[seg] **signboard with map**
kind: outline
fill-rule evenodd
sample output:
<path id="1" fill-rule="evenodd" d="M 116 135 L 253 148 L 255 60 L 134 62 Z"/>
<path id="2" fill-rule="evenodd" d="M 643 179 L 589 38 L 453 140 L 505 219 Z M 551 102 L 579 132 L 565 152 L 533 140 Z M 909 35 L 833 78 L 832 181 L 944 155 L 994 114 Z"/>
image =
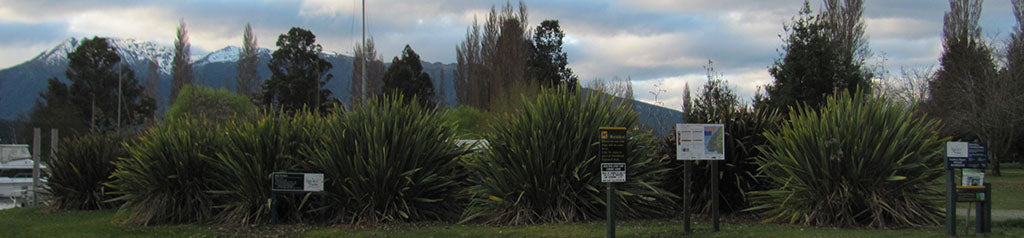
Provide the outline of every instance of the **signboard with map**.
<path id="1" fill-rule="evenodd" d="M 725 132 L 723 124 L 676 124 L 676 131 L 677 160 L 724 160 L 725 156 Z"/>

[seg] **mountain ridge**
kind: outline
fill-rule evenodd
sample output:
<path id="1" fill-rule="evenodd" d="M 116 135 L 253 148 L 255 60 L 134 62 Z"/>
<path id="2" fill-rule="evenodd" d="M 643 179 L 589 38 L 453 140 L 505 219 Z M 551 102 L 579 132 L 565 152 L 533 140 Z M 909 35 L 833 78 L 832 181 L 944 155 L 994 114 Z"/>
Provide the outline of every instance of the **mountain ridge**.
<path id="1" fill-rule="evenodd" d="M 67 68 L 67 54 L 75 49 L 85 38 L 69 38 L 53 48 L 44 51 L 32 59 L 5 69 L 0 69 L 0 120 L 14 120 L 28 115 L 40 94 L 46 90 L 47 79 L 56 78 L 65 83 L 69 83 L 64 74 Z M 146 41 L 140 41 L 132 39 L 108 38 L 128 67 L 135 71 L 136 79 L 141 82 L 151 77 L 148 71 L 148 60 L 155 60 L 158 65 L 158 93 L 157 102 L 162 108 L 166 108 L 171 82 L 171 62 L 173 58 L 173 47 Z M 202 55 L 194 54 L 201 51 L 194 50 L 191 59 L 195 84 L 216 88 L 235 89 L 234 81 L 236 77 L 238 54 L 242 49 L 237 46 L 228 46 Z M 335 52 L 325 52 L 321 55 L 334 66 L 329 72 L 334 76 L 324 87 L 332 89 L 332 95 L 347 104 L 349 100 L 349 91 L 352 80 L 353 57 Z M 436 88 L 445 87 L 444 99 L 447 105 L 457 105 L 452 76 L 457 65 L 422 61 L 425 72 L 429 74 Z M 641 121 L 650 126 L 659 128 L 665 125 L 653 125 L 655 121 L 668 121 L 657 118 L 681 118 L 681 112 L 637 101 L 637 108 L 647 112 L 641 112 Z M 266 48 L 258 48 L 259 66 L 267 66 L 272 52 Z M 261 83 L 270 77 L 270 70 L 266 67 L 257 67 Z M 447 76 L 441 85 L 441 70 Z"/>

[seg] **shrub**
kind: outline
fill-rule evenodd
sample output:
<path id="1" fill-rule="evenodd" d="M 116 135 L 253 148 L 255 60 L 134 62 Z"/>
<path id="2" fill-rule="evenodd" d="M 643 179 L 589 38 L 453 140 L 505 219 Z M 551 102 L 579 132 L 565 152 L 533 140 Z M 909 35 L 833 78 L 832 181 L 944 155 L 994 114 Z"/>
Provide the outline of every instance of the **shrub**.
<path id="1" fill-rule="evenodd" d="M 247 97 L 234 93 L 225 89 L 214 89 L 201 86 L 187 85 L 181 89 L 173 104 L 165 115 L 165 119 L 175 119 L 179 120 L 184 117 L 192 116 L 213 122 L 225 122 L 231 119 L 246 119 L 255 117 L 257 114 L 257 108 Z"/>
<path id="2" fill-rule="evenodd" d="M 111 132 L 106 133 L 93 132 L 65 140 L 57 151 L 57 156 L 46 161 L 49 176 L 47 181 L 52 207 L 58 209 L 80 209 L 85 210 L 109 208 L 117 204 L 103 202 L 112 197 L 106 192 L 110 191 L 102 184 L 110 181 L 109 177 L 116 167 L 112 162 L 116 161 L 118 157 L 128 157 L 122 143 L 126 138 Z"/>
<path id="3" fill-rule="evenodd" d="M 301 155 L 306 158 L 310 169 L 325 174 L 325 190 L 327 194 L 327 214 L 333 214 L 331 220 L 337 222 L 372 224 L 397 220 L 405 221 L 444 220 L 457 218 L 466 199 L 462 192 L 464 188 L 465 170 L 460 167 L 458 158 L 468 152 L 455 144 L 455 125 L 445 121 L 432 109 L 423 108 L 417 103 L 405 104 L 402 97 L 383 96 L 357 106 L 344 114 L 336 113 L 328 115 L 320 142 L 310 146 L 302 146 Z"/>
<path id="4" fill-rule="evenodd" d="M 212 188 L 213 166 L 215 149 L 223 145 L 216 126 L 201 125 L 199 121 L 185 117 L 179 120 L 173 119 L 165 120 L 163 125 L 151 129 L 136 141 L 127 145 L 130 157 L 121 159 L 115 163 L 117 168 L 113 174 L 114 181 L 110 182 L 108 186 L 115 189 L 113 201 L 124 201 L 114 218 L 122 223 L 135 224 L 207 222 L 213 215 L 212 207 L 214 203 L 209 192 Z"/>
<path id="5" fill-rule="evenodd" d="M 458 134 L 461 136 L 471 138 L 479 138 L 486 129 L 489 115 L 480 110 L 470 106 L 458 106 L 460 107 L 451 108 L 445 111 L 442 115 L 445 121 L 453 122 L 456 126 Z"/>
<path id="6" fill-rule="evenodd" d="M 767 220 L 812 225 L 840 226 L 899 227 L 933 225 L 939 223 L 942 215 L 939 202 L 943 197 L 935 184 L 943 174 L 943 145 L 949 138 L 939 138 L 939 122 L 922 117 L 912 105 L 904 105 L 882 98 L 855 94 L 844 93 L 830 98 L 819 112 L 803 104 L 789 113 L 790 120 L 782 125 L 778 132 L 766 132 L 768 144 L 759 148 L 763 155 L 757 159 L 761 173 L 773 189 L 753 193 L 757 205 L 751 210 L 760 210 Z"/>
<path id="7" fill-rule="evenodd" d="M 491 124 L 490 133 L 485 136 L 490 146 L 482 156 L 470 159 L 467 164 L 477 183 L 470 188 L 474 199 L 466 212 L 464 221 L 479 220 L 490 223 L 525 224 L 544 222 L 566 222 L 591 220 L 603 217 L 606 205 L 604 184 L 600 183 L 599 140 L 598 128 L 602 126 L 622 126 L 630 128 L 627 161 L 627 183 L 616 183 L 616 208 L 620 218 L 658 217 L 671 214 L 676 207 L 671 194 L 661 188 L 668 176 L 668 161 L 653 156 L 652 137 L 636 128 L 637 115 L 624 104 L 618 104 L 601 92 L 586 93 L 563 86 L 555 89 L 547 89 L 533 101 L 525 99 L 518 110 L 504 115 Z"/>
<path id="8" fill-rule="evenodd" d="M 248 224 L 269 222 L 271 207 L 267 201 L 270 196 L 271 179 L 270 174 L 274 172 L 298 171 L 302 157 L 297 153 L 301 145 L 313 143 L 312 133 L 320 132 L 323 119 L 309 112 L 300 112 L 290 116 L 267 114 L 256 120 L 230 123 L 226 125 L 224 136 L 224 146 L 217 148 L 215 167 L 217 171 L 213 178 L 218 211 L 218 220 L 224 223 Z M 297 195 L 281 195 L 278 201 L 281 218 L 295 218 L 301 215 L 296 212 L 287 212 L 300 210 L 295 202 Z"/>

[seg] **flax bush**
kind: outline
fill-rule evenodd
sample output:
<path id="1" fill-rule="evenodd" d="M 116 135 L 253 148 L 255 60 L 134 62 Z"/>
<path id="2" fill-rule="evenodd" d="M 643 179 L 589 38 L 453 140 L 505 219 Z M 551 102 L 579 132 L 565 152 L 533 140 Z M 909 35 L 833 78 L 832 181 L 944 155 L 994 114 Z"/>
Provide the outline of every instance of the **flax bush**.
<path id="1" fill-rule="evenodd" d="M 627 105 L 613 102 L 612 98 L 600 92 L 586 92 L 564 87 L 545 90 L 534 100 L 523 99 L 519 108 L 496 119 L 485 136 L 489 144 L 483 155 L 472 157 L 467 163 L 475 183 L 470 190 L 473 195 L 471 207 L 466 210 L 464 221 L 477 221 L 500 224 L 528 224 L 550 222 L 569 222 L 603 219 L 605 211 L 605 184 L 600 182 L 599 139 L 599 126 L 620 126 L 629 128 L 627 150 L 627 182 L 617 184 L 616 203 L 618 218 L 660 217 L 672 214 L 676 207 L 673 196 L 662 188 L 670 170 L 667 158 L 656 158 L 653 153 L 653 139 L 648 133 L 637 130 L 637 116 Z"/>
<path id="2" fill-rule="evenodd" d="M 332 222 L 363 224 L 374 224 L 391 221 L 455 220 L 468 198 L 464 195 L 465 169 L 460 167 L 459 158 L 468 152 L 455 144 L 456 128 L 433 109 L 422 107 L 416 103 L 406 104 L 401 96 L 384 96 L 356 106 L 350 111 L 328 115 L 318 143 L 302 147 L 301 154 L 307 161 L 309 169 L 325 174 L 326 207 L 320 208 L 333 215 L 327 219 Z"/>
<path id="3" fill-rule="evenodd" d="M 49 175 L 47 182 L 47 189 L 50 194 L 50 205 L 56 209 L 78 209 L 85 210 L 111 208 L 116 203 L 106 203 L 105 201 L 111 198 L 109 188 L 105 187 L 104 183 L 109 182 L 111 173 L 116 169 L 113 163 L 120 157 L 127 157 L 127 153 L 122 145 L 126 138 L 115 133 L 90 132 L 73 138 L 64 140 L 61 144 L 55 158 L 49 158 L 46 162 Z"/>
<path id="4" fill-rule="evenodd" d="M 216 172 L 214 166 L 216 159 L 212 157 L 224 143 L 218 126 L 206 125 L 202 122 L 186 118 L 165 120 L 161 126 L 150 129 L 136 141 L 127 145 L 128 157 L 115 162 L 117 168 L 113 173 L 114 180 L 108 184 L 116 197 L 110 201 L 123 202 L 114 219 L 121 223 L 133 224 L 199 223 L 208 222 L 214 215 L 213 209 L 214 201 L 209 191 L 214 188 L 212 179 Z"/>
<path id="5" fill-rule="evenodd" d="M 759 148 L 763 154 L 758 159 L 761 175 L 769 182 L 772 189 L 753 193 L 756 207 L 768 220 L 798 224 L 823 226 L 860 227 L 864 226 L 881 228 L 925 226 L 939 224 L 942 216 L 941 209 L 942 193 L 936 190 L 935 182 L 943 175 L 943 163 L 944 143 L 949 139 L 938 136 L 939 122 L 927 119 L 912 105 L 906 105 L 882 98 L 861 94 L 842 93 L 828 99 L 819 112 L 805 105 L 796 107 L 789 114 L 789 121 L 783 124 L 778 132 L 766 132 L 768 144 Z"/>

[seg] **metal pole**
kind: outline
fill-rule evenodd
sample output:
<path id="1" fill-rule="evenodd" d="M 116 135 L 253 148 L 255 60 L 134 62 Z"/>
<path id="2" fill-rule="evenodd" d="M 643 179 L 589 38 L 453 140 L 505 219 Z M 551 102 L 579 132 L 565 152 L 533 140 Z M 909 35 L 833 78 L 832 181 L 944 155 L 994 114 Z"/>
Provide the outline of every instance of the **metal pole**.
<path id="1" fill-rule="evenodd" d="M 713 231 L 717 233 L 720 229 L 719 214 L 719 166 L 718 168 L 719 160 L 711 160 L 712 172 L 712 182 L 711 186 L 712 192 L 712 199 L 711 197 L 712 207 Z"/>
<path id="2" fill-rule="evenodd" d="M 947 235 L 954 236 L 956 235 L 956 208 L 955 204 L 956 192 L 954 188 L 954 173 L 952 168 L 948 168 L 947 171 L 946 188 L 947 186 L 946 209 L 946 217 Z"/>
<path id="3" fill-rule="evenodd" d="M 693 162 L 692 160 L 685 160 L 684 163 L 684 178 L 683 201 L 683 210 L 684 234 L 687 234 L 691 233 L 690 214 L 690 209 L 691 185 L 691 177 Z"/>
<path id="4" fill-rule="evenodd" d="M 32 186 L 30 190 L 31 196 L 31 200 L 30 198 L 31 205 L 36 205 L 38 201 L 37 189 L 38 189 L 40 182 L 40 158 L 43 154 L 40 152 L 41 146 L 41 132 L 40 128 L 33 128 L 33 152 L 32 156 L 33 162 L 33 168 L 32 172 L 33 180 Z"/>
<path id="5" fill-rule="evenodd" d="M 607 213 L 607 222 L 608 220 L 606 237 L 611 238 L 615 238 L 615 232 L 614 209 L 615 200 L 614 195 L 614 183 L 607 183 L 607 203 L 606 207 Z"/>

